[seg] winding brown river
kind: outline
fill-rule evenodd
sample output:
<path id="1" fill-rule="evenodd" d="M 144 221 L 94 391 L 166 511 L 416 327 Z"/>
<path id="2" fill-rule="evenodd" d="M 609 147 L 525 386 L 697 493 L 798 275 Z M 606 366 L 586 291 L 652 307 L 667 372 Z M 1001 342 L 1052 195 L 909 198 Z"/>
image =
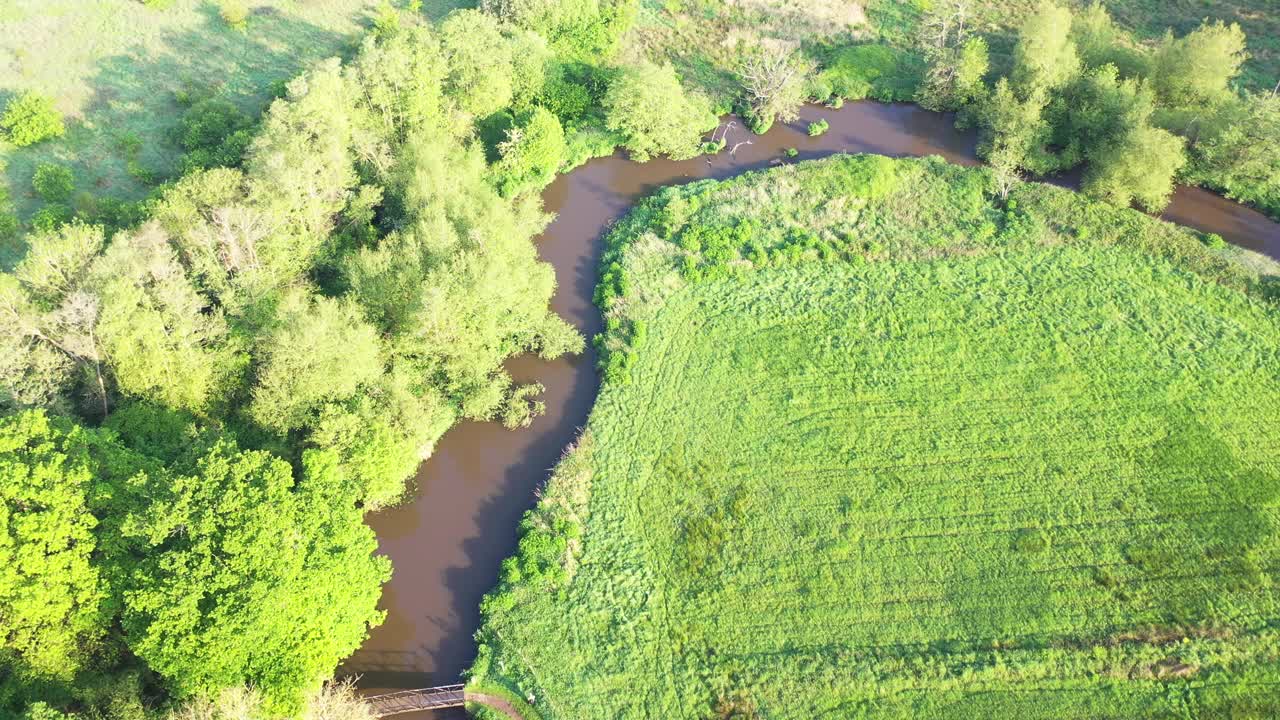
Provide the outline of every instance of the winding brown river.
<path id="1" fill-rule="evenodd" d="M 382 593 L 387 619 L 344 666 L 345 672 L 362 674 L 361 686 L 368 692 L 453 683 L 474 658 L 473 634 L 479 625 L 479 600 L 496 582 L 500 562 L 514 551 L 519 517 L 535 503 L 535 491 L 587 419 L 599 386 L 591 350 L 580 356 L 547 362 L 531 357 L 514 358 L 507 366 L 516 381 L 537 380 L 546 386 L 547 413 L 526 430 L 508 431 L 496 423 L 463 423 L 448 432 L 416 476 L 416 499 L 368 518 L 383 551 L 394 563 L 394 574 Z M 680 162 L 657 160 L 639 164 L 618 156 L 597 159 L 559 178 L 543 192 L 544 207 L 558 216 L 537 241 L 541 257 L 554 265 L 559 285 L 551 307 L 589 337 L 600 329 L 600 319 L 591 302 L 602 235 L 637 199 L 662 186 L 706 178 L 721 178 L 782 162 L 784 149 L 795 147 L 803 160 L 844 152 L 865 152 L 896 156 L 940 155 L 955 164 L 976 165 L 974 133 L 955 130 L 951 116 L 924 111 L 916 106 L 858 102 L 837 110 L 813 106 L 805 108 L 801 121 L 754 137 L 737 122 L 726 133 L 731 152 Z M 1205 191 L 1180 187 L 1164 218 L 1223 236 L 1227 240 L 1280 259 L 1280 225 L 1255 211 Z M 827 118 L 831 130 L 812 139 L 805 131 L 808 121 Z"/>

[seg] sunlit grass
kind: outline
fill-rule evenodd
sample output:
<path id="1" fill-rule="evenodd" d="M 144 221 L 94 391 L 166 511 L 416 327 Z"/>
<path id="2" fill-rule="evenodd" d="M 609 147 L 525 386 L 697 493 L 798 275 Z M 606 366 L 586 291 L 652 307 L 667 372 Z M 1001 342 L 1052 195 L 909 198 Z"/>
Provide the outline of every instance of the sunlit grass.
<path id="1" fill-rule="evenodd" d="M 219 94 L 238 103 L 255 115 L 271 97 L 273 85 L 290 80 L 315 60 L 340 53 L 362 33 L 378 0 L 291 0 L 247 2 L 251 12 L 244 31 L 233 30 L 220 17 L 217 3 L 209 0 L 177 0 L 165 7 L 149 8 L 137 0 L 8 0 L 0 5 L 0 103 L 16 92 L 33 89 L 51 96 L 70 122 L 66 138 L 18 150 L 0 142 L 0 160 L 15 203 L 24 218 L 39 205 L 28 184 L 37 163 L 58 161 L 77 168 L 79 191 L 126 198 L 140 197 L 154 180 L 172 173 L 180 150 L 168 135 L 183 111 L 174 97 L 180 90 Z"/>

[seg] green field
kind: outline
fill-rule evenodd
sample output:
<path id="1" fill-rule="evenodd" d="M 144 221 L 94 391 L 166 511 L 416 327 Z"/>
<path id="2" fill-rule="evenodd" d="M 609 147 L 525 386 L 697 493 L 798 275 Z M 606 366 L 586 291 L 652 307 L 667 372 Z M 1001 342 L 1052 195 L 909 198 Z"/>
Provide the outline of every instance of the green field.
<path id="1" fill-rule="evenodd" d="M 1211 251 L 1191 233 L 1045 186 L 1023 185 L 1001 209 L 983 195 L 983 173 L 936 162 L 847 157 L 665 191 L 639 207 L 612 232 L 600 300 L 606 310 L 606 381 L 581 443 L 563 463 L 525 524 L 519 556 L 507 562 L 502 585 L 487 600 L 475 677 L 532 696 L 544 718 L 1007 718 L 1276 717 L 1280 675 L 1280 311 L 1234 250 Z"/>

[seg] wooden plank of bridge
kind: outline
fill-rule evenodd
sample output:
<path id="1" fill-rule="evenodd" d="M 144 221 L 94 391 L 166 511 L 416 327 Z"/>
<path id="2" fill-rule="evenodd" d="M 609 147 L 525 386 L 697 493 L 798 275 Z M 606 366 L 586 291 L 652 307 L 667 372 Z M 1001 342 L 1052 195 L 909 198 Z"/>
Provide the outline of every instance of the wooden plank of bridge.
<path id="1" fill-rule="evenodd" d="M 462 706 L 466 700 L 462 684 L 451 685 L 403 691 L 364 698 L 372 706 L 374 714 L 379 718 L 424 710 Z"/>

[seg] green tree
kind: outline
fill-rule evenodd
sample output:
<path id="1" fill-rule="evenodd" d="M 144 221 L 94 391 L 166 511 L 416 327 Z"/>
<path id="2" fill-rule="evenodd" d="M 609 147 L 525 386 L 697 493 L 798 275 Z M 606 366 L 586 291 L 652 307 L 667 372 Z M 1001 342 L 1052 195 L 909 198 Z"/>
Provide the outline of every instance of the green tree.
<path id="1" fill-rule="evenodd" d="M 1090 163 L 1084 177 L 1083 188 L 1086 193 L 1120 206 L 1127 206 L 1133 201 L 1149 212 L 1160 212 L 1166 206 L 1174 188 L 1174 178 L 1185 162 L 1184 140 L 1162 129 L 1143 125 L 1132 129 L 1119 141 L 1106 144 L 1090 154 Z"/>
<path id="2" fill-rule="evenodd" d="M 90 433 L 63 419 L 54 420 L 35 409 L 0 419 L 0 554 L 0 661 L 16 655 L 34 675 L 71 679 L 97 641 L 105 634 L 109 618 L 105 603 L 108 593 L 105 581 L 93 564 L 96 519 L 89 511 L 89 498 L 95 479 Z"/>
<path id="3" fill-rule="evenodd" d="M 220 98 L 208 98 L 195 103 L 184 113 L 177 130 L 178 141 L 186 152 L 182 161 L 183 172 L 188 172 L 193 169 L 239 165 L 252 139 L 252 122 L 249 117 L 232 103 Z"/>
<path id="4" fill-rule="evenodd" d="M 480 0 L 480 8 L 506 24 L 533 31 L 546 38 L 560 56 L 577 60 L 591 61 L 607 58 L 616 51 L 621 37 L 633 22 L 639 5 L 638 0 Z"/>
<path id="5" fill-rule="evenodd" d="M 984 96 L 986 89 L 983 80 L 989 68 L 989 53 L 986 41 L 979 37 L 968 38 L 960 48 L 948 48 L 934 54 L 924 82 L 917 92 L 917 100 L 922 106 L 935 111 L 953 111 L 974 103 Z"/>
<path id="6" fill-rule="evenodd" d="M 494 188 L 480 148 L 450 146 L 441 141 L 422 138 L 407 144 L 391 192 L 400 198 L 401 214 L 393 219 L 402 229 L 384 238 L 376 247 L 365 248 L 348 260 L 344 270 L 353 295 L 390 338 L 390 354 L 411 364 L 403 371 L 431 379 L 431 385 L 463 416 L 488 419 L 496 412 L 511 384 L 501 365 L 509 355 L 532 350 L 549 357 L 581 348 L 581 337 L 547 309 L 556 282 L 551 266 L 539 261 L 531 239 L 546 223 L 537 198 L 524 195 L 505 201 Z"/>
<path id="7" fill-rule="evenodd" d="M 1096 68 L 1108 64 L 1116 65 L 1123 77 L 1146 76 L 1149 72 L 1149 59 L 1146 54 L 1138 49 L 1125 31 L 1118 27 L 1104 5 L 1096 0 L 1077 11 L 1072 20 L 1070 38 L 1075 45 L 1084 68 Z"/>
<path id="8" fill-rule="evenodd" d="M 1280 94 L 1245 95 L 1241 100 L 1225 104 L 1222 111 L 1225 116 L 1221 128 L 1199 139 L 1192 149 L 1193 163 L 1192 174 L 1197 180 L 1223 189 L 1229 197 L 1254 204 L 1276 214 L 1280 214 L 1280 147 L 1275 140 L 1280 137 Z"/>
<path id="9" fill-rule="evenodd" d="M 1051 92 L 1065 85 L 1073 79 L 1079 71 L 1080 63 L 1069 33 L 1072 25 L 1072 15 L 1069 9 L 1058 5 L 1050 0 L 1042 0 L 1037 10 L 1026 19 L 1020 28 L 1013 55 L 1013 70 L 1010 78 L 1013 86 L 1023 98 L 1028 98 L 1038 91 Z"/>
<path id="10" fill-rule="evenodd" d="M 59 711 L 47 703 L 41 701 L 30 704 L 19 720 L 76 720 L 76 716 Z"/>
<path id="11" fill-rule="evenodd" d="M 279 219 L 254 206 L 248 197 L 250 183 L 244 172 L 230 168 L 214 168 L 189 173 L 168 188 L 151 205 L 152 217 L 169 235 L 170 241 L 193 285 L 232 316 L 240 314 L 245 306 L 264 294 L 275 283 L 271 268 L 265 267 L 259 257 L 262 246 L 271 244 L 269 233 Z"/>
<path id="12" fill-rule="evenodd" d="M 0 274 L 0 387 L 5 393 L 6 404 L 20 406 L 43 406 L 67 410 L 76 404 L 75 394 L 90 401 L 89 411 L 106 415 L 110 407 L 104 364 L 104 351 L 96 330 L 100 301 L 87 285 L 89 270 L 104 244 L 102 228 L 76 223 L 64 226 L 55 232 L 38 234 L 30 238 L 27 254 L 12 274 Z M 86 391 L 83 395 L 74 392 L 77 386 Z"/>
<path id="13" fill-rule="evenodd" d="M 122 394 L 197 413 L 205 411 L 211 399 L 223 397 L 243 362 L 233 343 L 221 312 L 208 306 L 206 299 L 192 286 L 162 228 L 153 222 L 134 232 L 117 234 L 101 259 L 94 265 L 92 282 L 101 306 L 96 328 L 115 385 Z"/>
<path id="14" fill-rule="evenodd" d="M 32 180 L 32 186 L 38 196 L 47 203 L 66 203 L 70 201 L 75 190 L 74 174 L 70 168 L 63 165 L 52 163 L 40 163 L 36 168 Z"/>
<path id="15" fill-rule="evenodd" d="M 674 159 L 684 159 L 699 154 L 702 134 L 716 127 L 717 120 L 706 100 L 699 96 L 686 94 L 673 67 L 668 64 L 660 66 L 644 62 L 625 68 L 611 85 L 603 100 L 607 128 L 622 135 L 626 147 L 633 157 L 642 161 L 653 155 L 666 155 Z"/>
<path id="16" fill-rule="evenodd" d="M 60 137 L 65 133 L 65 127 L 60 113 L 54 108 L 52 99 L 35 91 L 27 91 L 17 96 L 9 102 L 4 113 L 0 118 L 0 129 L 4 130 L 9 142 L 18 147 L 25 147 L 49 139 Z"/>
<path id="17" fill-rule="evenodd" d="M 130 488 L 129 510 L 120 524 L 120 544 L 130 552 L 125 567 L 122 625 L 130 648 L 162 677 L 177 698 L 215 694 L 225 688 L 251 684 L 262 691 L 272 712 L 295 712 L 304 700 L 365 637 L 368 628 L 380 622 L 383 614 L 376 609 L 382 583 L 390 576 L 386 559 L 375 555 L 376 543 L 331 452 L 305 452 L 297 484 L 289 464 L 263 451 L 244 451 L 223 439 L 188 466 L 175 466 L 166 474 L 152 474 Z"/>
<path id="18" fill-rule="evenodd" d="M 1026 169 L 1038 174 L 1045 174 L 1057 170 L 1057 159 L 1046 149 L 1052 137 L 1052 127 L 1043 116 L 1047 102 L 1043 91 L 1038 91 L 1025 101 L 1019 98 L 1005 78 L 1001 78 L 997 83 L 989 101 L 982 110 L 982 121 L 984 128 L 978 150 L 982 157 L 990 159 L 998 156 L 1003 164 Z"/>
<path id="19" fill-rule="evenodd" d="M 1081 76 L 1063 91 L 1055 104 L 1054 113 L 1057 117 L 1054 144 L 1062 148 L 1063 166 L 1072 166 L 1101 149 L 1123 142 L 1128 133 L 1136 128 L 1149 126 L 1155 107 L 1154 95 L 1146 82 L 1133 79 L 1120 80 L 1117 67 L 1107 64 Z"/>
<path id="20" fill-rule="evenodd" d="M 282 298 L 274 320 L 259 338 L 256 351 L 257 367 L 249 415 L 262 426 L 282 433 L 305 426 L 324 403 L 345 400 L 351 397 L 363 386 L 373 382 L 381 375 L 383 364 L 381 342 L 375 329 L 364 320 L 359 308 L 352 301 L 308 296 L 304 291 L 291 291 Z"/>
<path id="21" fill-rule="evenodd" d="M 517 31 L 508 33 L 508 42 L 511 48 L 512 60 L 512 94 L 511 107 L 518 111 L 528 110 L 543 91 L 549 76 L 549 66 L 555 61 L 544 37 L 531 31 Z"/>
<path id="22" fill-rule="evenodd" d="M 247 265 L 257 292 L 287 284 L 312 268 L 351 189 L 357 184 L 352 147 L 358 144 L 357 125 L 353 120 L 354 92 L 344 78 L 338 58 L 331 58 L 288 84 L 287 97 L 272 104 L 246 157 L 248 198 L 234 200 L 255 210 L 256 221 L 245 220 L 239 225 L 255 229 L 252 253 L 236 254 Z"/>
<path id="23" fill-rule="evenodd" d="M 450 14 L 442 24 L 440 31 L 448 68 L 445 85 L 447 94 L 464 111 L 476 117 L 483 117 L 510 105 L 515 90 L 512 49 L 511 44 L 504 35 L 496 17 L 476 10 L 460 10 Z"/>
<path id="24" fill-rule="evenodd" d="M 373 386 L 346 402 L 326 404 L 320 411 L 308 439 L 310 444 L 333 451 L 339 459 L 343 473 L 359 484 L 363 506 L 373 509 L 391 504 L 401 497 L 405 488 L 405 480 L 412 476 L 432 445 L 457 420 L 457 412 L 435 388 L 423 388 L 415 376 L 412 363 L 396 365 Z"/>
<path id="25" fill-rule="evenodd" d="M 449 109 L 441 90 L 447 73 L 444 54 L 439 37 L 426 25 L 416 25 L 385 39 L 366 38 L 357 57 L 346 71 L 357 93 L 358 103 L 376 129 L 376 134 L 385 142 L 399 145 L 411 134 L 447 128 Z M 380 170 L 385 171 L 387 160 L 373 155 Z"/>
<path id="26" fill-rule="evenodd" d="M 508 131 L 506 140 L 498 145 L 500 158 L 492 170 L 498 189 L 505 196 L 511 196 L 520 192 L 540 189 L 551 182 L 564 162 L 566 147 L 564 133 L 559 121 L 553 113 L 541 107 L 537 107 L 518 116 L 514 124 Z"/>
<path id="27" fill-rule="evenodd" d="M 1177 40 L 1169 32 L 1154 56 L 1154 83 L 1161 100 L 1171 105 L 1182 105 L 1219 102 L 1229 94 L 1229 82 L 1236 77 L 1247 56 L 1245 52 L 1245 34 L 1237 24 L 1227 25 L 1220 21 L 1202 24 L 1198 29 Z"/>

